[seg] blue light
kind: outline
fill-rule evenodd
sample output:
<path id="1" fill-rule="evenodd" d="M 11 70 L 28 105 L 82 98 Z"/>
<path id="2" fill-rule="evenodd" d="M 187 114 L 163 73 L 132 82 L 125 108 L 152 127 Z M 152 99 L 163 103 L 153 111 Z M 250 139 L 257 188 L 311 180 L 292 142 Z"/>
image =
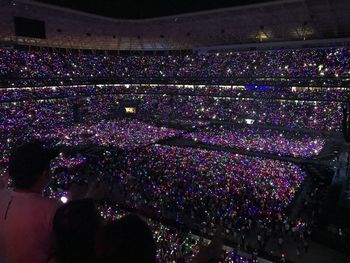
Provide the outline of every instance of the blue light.
<path id="1" fill-rule="evenodd" d="M 265 90 L 273 88 L 274 87 L 268 86 L 255 86 L 249 85 L 244 87 L 247 89 L 254 89 Z"/>

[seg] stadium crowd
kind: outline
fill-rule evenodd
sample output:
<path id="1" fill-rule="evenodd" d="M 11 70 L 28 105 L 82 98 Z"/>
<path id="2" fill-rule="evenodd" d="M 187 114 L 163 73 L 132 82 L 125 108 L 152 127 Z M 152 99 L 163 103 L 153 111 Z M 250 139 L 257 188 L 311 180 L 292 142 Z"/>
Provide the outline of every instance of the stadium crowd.
<path id="1" fill-rule="evenodd" d="M 181 119 L 184 124 L 199 126 L 218 121 L 244 123 L 247 119 L 257 124 L 326 131 L 341 131 L 343 101 L 347 99 L 348 90 L 341 88 L 332 89 L 264 87 L 249 86 L 243 87 L 206 86 L 202 87 L 165 85 L 150 86 L 116 85 L 61 86 L 36 88 L 16 88 L 16 82 L 35 84 L 44 79 L 65 78 L 146 77 L 211 77 L 215 78 L 248 77 L 338 78 L 350 76 L 349 49 L 343 48 L 237 52 L 180 55 L 144 56 L 126 56 L 38 51 L 26 51 L 1 48 L 0 53 L 0 83 L 13 82 L 14 88 L 0 89 L 0 166 L 4 168 L 1 172 L 10 174 L 15 191 L 0 191 L 0 238 L 18 224 L 41 224 L 45 229 L 36 238 L 47 240 L 48 221 L 45 214 L 55 215 L 53 222 L 57 245 L 55 254 L 46 262 L 55 263 L 81 262 L 72 258 L 87 257 L 94 249 L 87 250 L 95 244 L 77 242 L 72 226 L 82 219 L 90 218 L 85 223 L 74 227 L 86 227 L 86 234 L 95 237 L 101 222 L 90 203 L 70 203 L 54 212 L 58 206 L 36 196 L 48 182 L 49 177 L 47 156 L 35 147 L 24 154 L 33 161 L 24 164 L 9 154 L 19 142 L 29 142 L 36 138 L 50 146 L 89 147 L 103 146 L 102 154 L 97 151 L 93 161 L 82 155 L 66 159 L 63 152 L 53 165 L 52 183 L 45 193 L 66 203 L 70 185 L 92 178 L 111 183 L 110 198 L 129 209 L 139 211 L 153 218 L 173 220 L 199 232 L 201 236 L 212 237 L 217 228 L 224 228 L 224 238 L 237 241 L 238 232 L 242 247 L 246 247 L 245 236 L 255 225 L 267 235 L 278 226 L 288 232 L 291 227 L 302 233 L 307 232 L 304 221 L 290 222 L 285 210 L 290 206 L 306 175 L 302 168 L 294 164 L 260 157 L 253 157 L 218 151 L 157 145 L 157 141 L 181 135 L 207 144 L 310 159 L 321 151 L 325 143 L 323 138 L 259 128 L 241 128 L 233 130 L 206 129 L 187 134 L 183 131 L 134 120 L 113 120 L 119 106 L 131 103 L 137 107 L 138 117 L 146 119 L 153 115 L 161 120 Z M 112 246 L 121 246 L 121 240 L 108 234 L 110 230 L 125 234 L 126 240 L 133 240 L 133 235 L 122 232 L 133 228 L 129 226 L 135 223 L 148 241 L 149 251 L 160 262 L 195 258 L 201 242 L 194 239 L 188 230 L 174 230 L 156 220 L 148 220 L 154 239 L 150 238 L 148 227 L 119 208 L 99 206 L 99 213 L 106 219 L 117 219 L 102 230 L 100 248 L 107 256 L 114 257 Z M 44 259 L 48 253 L 48 245 L 30 250 L 9 249 L 0 239 L 0 263 L 4 252 L 16 258 L 23 256 Z M 36 202 L 45 213 L 26 213 L 23 217 L 17 205 L 20 201 L 29 209 Z M 223 257 L 224 262 L 255 262 L 238 255 L 235 249 Z M 22 241 L 30 247 L 31 225 L 22 232 L 28 235 Z M 84 166 L 87 178 L 80 177 L 75 167 Z M 35 173 L 35 180 L 29 181 L 21 176 L 31 172 Z M 87 252 L 81 254 L 77 253 L 71 258 L 72 248 Z M 114 153 L 115 149 L 124 149 L 122 157 Z M 108 257 L 97 262 L 111 262 Z M 129 252 L 118 247 L 120 254 Z M 136 253 L 125 257 L 141 256 Z M 66 241 L 72 246 L 65 246 Z"/>
<path id="2" fill-rule="evenodd" d="M 145 218 L 152 231 L 155 240 L 157 245 L 157 262 L 189 262 L 198 252 L 201 246 L 202 246 L 207 242 L 201 237 L 197 236 L 187 229 L 176 225 L 170 227 L 156 220 L 149 218 Z M 105 220 L 117 220 L 123 217 L 129 213 L 116 205 L 100 204 L 98 208 L 101 215 Z M 227 263 L 249 263 L 258 262 L 255 256 L 248 258 L 238 254 L 236 249 L 230 249 L 225 251 L 220 262 Z"/>
<path id="3" fill-rule="evenodd" d="M 300 167 L 288 163 L 262 158 L 220 152 L 189 148 L 183 148 L 167 146 L 152 146 L 141 150 L 140 153 L 132 153 L 127 159 L 127 170 L 122 173 L 121 182 L 125 186 L 126 202 L 137 208 L 148 207 L 163 215 L 169 213 L 177 216 L 179 220 L 189 221 L 199 226 L 204 222 L 208 224 L 221 224 L 232 231 L 232 227 L 247 225 L 249 218 L 266 222 L 273 220 L 274 215 L 283 216 L 284 210 L 290 203 L 303 180 L 305 175 Z"/>
<path id="4" fill-rule="evenodd" d="M 76 78 L 111 77 L 115 76 L 122 77 L 132 76 L 143 77 L 228 77 L 236 76 L 261 77 L 283 77 L 287 76 L 296 77 L 345 77 L 350 75 L 349 50 L 344 48 L 302 49 L 262 51 L 230 52 L 211 53 L 205 54 L 148 56 L 136 55 L 124 56 L 100 54 L 86 54 L 74 52 L 27 51 L 15 49 L 2 49 L 0 51 L 0 75 L 2 80 L 30 78 L 37 80 L 55 78 Z"/>
<path id="5" fill-rule="evenodd" d="M 199 96 L 194 97 L 182 96 L 173 97 L 169 96 L 137 95 L 106 95 L 104 96 L 93 96 L 81 99 L 76 98 L 46 99 L 18 101 L 6 103 L 1 103 L 0 131 L 2 162 L 6 157 L 8 150 L 19 141 L 27 141 L 34 137 L 41 140 L 55 137 L 64 140 L 65 136 L 83 133 L 88 136 L 86 131 L 95 123 L 102 123 L 94 129 L 98 129 L 105 122 L 102 120 L 114 116 L 119 103 L 126 101 L 136 101 L 140 116 L 146 120 L 152 115 L 162 119 L 205 120 L 242 122 L 246 119 L 252 119 L 257 124 L 284 126 L 290 128 L 304 128 L 318 130 L 331 130 L 339 131 L 342 118 L 340 103 L 330 102 L 280 102 L 275 100 L 267 105 L 263 100 L 235 99 L 228 99 Z M 260 151 L 269 152 L 274 151 L 278 154 L 305 157 L 311 157 L 310 152 L 301 154 L 283 151 L 280 147 L 276 149 L 265 149 L 274 145 L 282 139 L 274 143 L 260 150 L 260 146 L 254 146 Z M 150 142 L 155 140 L 143 138 L 147 134 L 141 132 L 140 136 L 135 135 L 136 127 L 131 136 L 126 129 L 123 133 L 126 137 L 139 137 L 135 140 L 125 139 L 125 144 L 142 140 Z M 80 117 L 83 124 L 78 125 L 74 123 L 74 104 L 79 104 L 81 109 Z M 290 139 L 283 147 L 288 144 L 290 152 L 297 148 L 301 151 L 300 142 Z M 272 142 L 276 135 L 268 131 L 264 131 L 265 140 Z M 108 141 L 113 137 L 113 131 L 108 135 L 107 129 L 104 133 L 104 139 Z M 241 147 L 247 147 L 247 141 L 243 141 L 244 136 L 240 136 L 242 143 Z M 138 129 L 147 129 L 148 125 L 138 126 Z M 244 137 L 248 138 L 250 129 L 246 129 L 247 133 Z M 95 134 L 94 140 L 103 140 Z M 114 130 L 119 129 L 114 125 Z M 161 128 L 157 128 L 160 133 Z M 254 140 L 254 144 L 259 143 Z M 158 138 L 167 138 L 162 136 Z"/>
<path id="6" fill-rule="evenodd" d="M 274 100 L 264 100 L 249 98 L 235 98 L 204 96 L 178 96 L 156 95 L 121 95 L 129 100 L 138 101 L 141 114 L 167 116 L 171 118 L 183 118 L 208 120 L 234 122 L 243 122 L 247 119 L 251 119 L 257 124 L 288 127 L 289 128 L 299 128 L 326 131 L 339 131 L 342 120 L 342 103 L 332 102 L 300 101 Z"/>
<path id="7" fill-rule="evenodd" d="M 89 176 L 84 178 L 107 178 L 113 189 L 111 194 L 113 200 L 129 210 L 138 212 L 148 217 L 158 219 L 150 221 L 156 239 L 157 244 L 164 249 L 158 250 L 158 254 L 170 259 L 181 256 L 185 256 L 180 249 L 184 239 L 189 236 L 187 232 L 183 230 L 179 232 L 172 227 L 170 233 L 167 226 L 155 222 L 166 218 L 197 231 L 199 235 L 211 239 L 218 227 L 223 227 L 223 237 L 246 249 L 247 241 L 241 240 L 244 236 L 248 235 L 253 227 L 258 227 L 266 240 L 279 227 L 283 227 L 288 223 L 298 234 L 301 230 L 300 221 L 290 222 L 284 211 L 289 205 L 305 175 L 301 169 L 293 164 L 260 158 L 187 148 L 182 148 L 166 146 L 153 146 L 135 152 L 123 157 L 123 166 L 115 154 L 103 154 L 100 160 L 90 162 L 87 169 Z M 57 189 L 67 189 L 71 182 L 80 177 L 72 168 L 72 164 L 79 166 L 86 161 L 79 158 L 63 158 L 53 168 L 63 167 L 68 168 L 65 172 L 54 173 L 56 185 L 52 185 L 50 196 L 59 198 L 63 195 L 57 195 Z M 100 212 L 104 218 L 118 219 L 122 210 L 117 206 L 102 206 Z M 237 261 L 232 262 L 239 262 L 241 256 L 237 256 Z"/>
<path id="8" fill-rule="evenodd" d="M 149 145 L 161 140 L 180 135 L 182 132 L 174 129 L 163 127 L 158 127 L 154 126 L 134 120 L 126 120 L 113 121 L 102 121 L 88 125 L 89 124 L 81 124 L 65 129 L 56 131 L 56 133 L 48 134 L 43 138 L 42 136 L 37 139 L 54 140 L 60 145 L 73 146 L 80 146 L 84 145 L 93 146 L 104 146 L 113 147 L 116 149 L 131 150 Z"/>
<path id="9" fill-rule="evenodd" d="M 67 189 L 72 181 L 78 182 L 79 176 L 74 166 L 80 166 L 88 163 L 87 171 L 89 175 L 85 180 L 98 177 L 102 180 L 109 180 L 109 185 L 114 186 L 111 194 L 113 200 L 129 210 L 138 212 L 148 217 L 157 219 L 149 222 L 153 231 L 158 247 L 158 254 L 164 258 L 172 259 L 176 257 L 190 256 L 179 248 L 183 245 L 183 240 L 189 237 L 188 230 L 175 231 L 174 227 L 170 227 L 159 223 L 159 220 L 168 219 L 197 231 L 199 235 L 211 239 L 218 227 L 223 227 L 223 237 L 246 249 L 247 243 L 241 240 L 244 236 L 249 234 L 253 227 L 258 227 L 266 240 L 278 227 L 283 226 L 288 222 L 299 232 L 300 228 L 300 222 L 290 222 L 284 211 L 292 199 L 298 186 L 303 179 L 303 170 L 291 164 L 271 160 L 224 153 L 164 146 L 154 146 L 123 157 L 123 163 L 127 168 L 123 167 L 115 154 L 101 154 L 101 159 L 86 162 L 85 158 L 59 158 L 52 167 L 55 184 L 51 184 L 49 195 L 55 198 L 60 198 L 68 194 L 60 189 Z M 117 205 L 107 205 L 99 207 L 103 217 L 115 220 L 126 212 Z M 252 195 L 257 196 L 253 201 Z M 237 256 L 237 261 L 242 257 Z"/>
<path id="10" fill-rule="evenodd" d="M 207 128 L 201 131 L 184 134 L 183 137 L 202 142 L 206 144 L 215 145 L 237 149 L 259 152 L 264 152 L 274 154 L 281 156 L 286 156 L 306 158 L 311 158 L 318 155 L 322 149 L 325 143 L 325 140 L 319 137 L 315 137 L 298 133 L 292 133 L 290 132 L 267 129 L 251 128 L 247 127 L 243 128 L 232 127 L 231 129 L 223 128 Z"/>
<path id="11" fill-rule="evenodd" d="M 37 100 L 61 98 L 72 97 L 88 97 L 101 95 L 132 94 L 156 94 L 200 96 L 209 96 L 247 98 L 285 99 L 291 100 L 293 99 L 317 101 L 321 100 L 330 101 L 346 101 L 349 89 L 345 88 L 322 88 L 300 87 L 244 86 L 228 86 L 206 85 L 160 85 L 116 84 L 114 85 L 110 84 L 108 85 L 85 85 L 63 86 L 26 87 L 16 88 L 6 88 L 0 89 L 0 102 L 10 102 L 28 100 Z"/>
<path id="12" fill-rule="evenodd" d="M 140 109 L 139 114 L 146 118 L 150 115 L 160 116 L 163 118 L 215 120 L 233 122 L 243 122 L 247 119 L 252 119 L 255 123 L 269 125 L 329 131 L 339 131 L 342 118 L 343 102 L 310 101 L 306 99 L 301 100 L 261 99 L 254 99 L 256 89 L 250 94 L 251 98 L 229 97 L 219 97 L 207 95 L 209 89 L 203 89 L 203 95 L 173 95 L 167 93 L 168 85 L 157 89 L 164 89 L 163 94 L 150 94 L 137 87 L 121 87 L 128 90 L 127 94 L 120 94 L 120 86 L 107 87 L 89 86 L 87 87 L 63 87 L 11 89 L 0 89 L 1 108 L 4 113 L 0 123 L 1 129 L 18 130 L 18 124 L 26 128 L 45 123 L 44 128 L 51 127 L 47 122 L 65 122 L 70 123 L 73 116 L 73 108 L 77 105 L 82 112 L 82 121 L 95 121 L 115 115 L 118 108 L 122 104 L 131 102 Z M 298 96 L 307 96 L 311 92 L 297 91 Z M 337 89 L 329 93 L 338 96 Z M 344 90 L 340 90 L 340 95 L 345 96 Z M 251 90 L 246 88 L 243 90 Z"/>
<path id="13" fill-rule="evenodd" d="M 189 120 L 243 122 L 247 119 L 251 119 L 257 124 L 284 126 L 290 128 L 302 128 L 318 130 L 339 131 L 342 118 L 342 102 L 300 101 L 271 100 L 267 101 L 250 98 L 237 98 L 202 96 L 169 95 L 165 93 L 157 95 L 135 94 L 139 92 L 137 87 L 122 87 L 129 90 L 130 94 L 119 94 L 113 95 L 107 94 L 110 87 L 97 87 L 96 92 L 101 91 L 101 95 L 95 94 L 94 86 L 86 87 L 68 87 L 9 89 L 1 89 L 1 100 L 0 133 L 2 160 L 6 157 L 7 150 L 18 141 L 27 141 L 33 136 L 38 139 L 42 139 L 52 134 L 63 134 L 74 122 L 74 106 L 78 105 L 80 113 L 81 122 L 87 123 L 85 129 L 92 122 L 97 122 L 115 116 L 116 110 L 123 103 L 132 101 L 138 109 L 138 115 L 147 120 L 151 116 L 162 119 L 178 119 Z M 117 93 L 120 86 L 110 88 Z M 168 86 L 162 86 L 166 91 Z"/>

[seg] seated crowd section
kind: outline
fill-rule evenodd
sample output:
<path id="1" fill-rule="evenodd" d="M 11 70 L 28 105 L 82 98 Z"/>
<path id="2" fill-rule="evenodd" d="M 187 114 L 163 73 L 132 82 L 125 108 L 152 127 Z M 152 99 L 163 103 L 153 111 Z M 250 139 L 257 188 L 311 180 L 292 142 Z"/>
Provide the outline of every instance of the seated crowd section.
<path id="1" fill-rule="evenodd" d="M 106 255 L 116 257 L 108 247 L 111 243 L 123 251 L 125 244 L 109 235 L 108 231 L 129 235 L 121 230 L 133 222 L 142 226 L 132 214 L 140 214 L 150 229 L 154 244 L 154 262 L 205 262 L 195 260 L 203 245 L 214 239 L 218 230 L 222 232 L 220 236 L 229 246 L 216 262 L 257 263 L 257 256 L 266 256 L 264 246 L 269 237 L 278 236 L 292 229 L 299 242 L 306 242 L 314 222 L 315 212 L 309 213 L 306 217 L 290 218 L 290 210 L 308 175 L 306 170 L 297 162 L 317 159 L 328 146 L 329 136 L 341 134 L 344 108 L 349 98 L 349 88 L 335 84 L 337 80 L 350 78 L 350 48 L 299 49 L 262 51 L 221 52 L 204 54 L 152 55 L 86 54 L 75 51 L 34 51 L 0 48 L 0 179 L 8 175 L 12 151 L 20 144 L 39 140 L 47 148 L 57 149 L 60 153 L 51 163 L 51 181 L 44 191 L 45 196 L 66 202 L 74 185 L 109 184 L 108 196 L 96 203 L 97 220 L 90 223 L 97 226 L 101 220 L 112 222 L 101 235 L 102 248 L 97 248 L 95 256 L 102 262 L 112 262 L 101 254 L 106 249 Z M 257 229 L 259 248 L 252 249 L 244 238 Z M 58 263 L 75 262 L 67 260 L 71 247 L 59 247 Z M 272 79 L 276 84 L 252 84 L 250 79 Z M 72 247 L 90 253 L 85 249 L 96 244 L 88 244 L 83 248 L 77 247 L 73 236 L 67 235 L 60 242 L 72 237 Z M 275 260 L 285 259 L 282 245 L 280 251 L 271 257 Z M 71 207 L 64 205 L 60 213 L 75 212 L 73 200 Z M 182 81 L 186 78 L 200 80 L 201 84 Z M 226 79 L 241 80 L 236 84 L 227 84 Z M 308 85 L 299 85 L 299 79 L 308 79 Z M 127 107 L 134 108 L 133 114 L 125 112 Z M 284 79 L 288 77 L 288 84 L 277 84 Z M 66 225 L 56 225 L 57 229 L 65 230 Z M 118 81 L 124 78 L 135 82 Z"/>
<path id="2" fill-rule="evenodd" d="M 64 52 L 24 51 L 13 49 L 0 49 L 0 75 L 2 79 L 34 78 L 40 81 L 40 78 L 81 77 L 94 77 L 133 76 L 150 78 L 155 77 L 227 77 L 237 76 L 258 77 L 317 77 L 321 76 L 330 77 L 350 77 L 349 66 L 349 48 L 323 48 L 321 49 L 306 49 L 259 51 L 223 52 L 204 54 L 178 55 L 160 55 L 150 56 L 134 55 L 126 56 L 99 54 L 88 54 Z"/>
<path id="3" fill-rule="evenodd" d="M 164 89 L 163 93 L 149 94 L 153 91 L 153 86 L 142 87 L 130 85 L 108 85 L 102 88 L 90 85 L 83 86 L 28 88 L 5 88 L 0 90 L 1 98 L 0 138 L 1 142 L 2 154 L 19 139 L 28 140 L 28 136 L 38 139 L 60 139 L 68 145 L 71 139 L 78 143 L 77 137 L 84 127 L 83 131 L 93 128 L 90 133 L 101 133 L 101 136 L 95 138 L 95 143 L 104 145 L 108 144 L 113 136 L 107 132 L 113 129 L 113 133 L 118 133 L 119 139 L 116 143 L 121 145 L 121 136 L 136 137 L 136 131 L 141 132 L 140 136 L 156 136 L 154 141 L 177 135 L 182 132 L 160 127 L 148 128 L 149 124 L 143 124 L 142 120 L 151 120 L 174 119 L 226 122 L 242 124 L 247 119 L 254 120 L 255 124 L 313 131 L 341 132 L 342 115 L 347 89 L 343 88 L 333 88 L 326 91 L 339 99 L 335 101 L 325 101 L 317 94 L 322 92 L 300 88 L 292 92 L 290 88 L 281 89 L 283 94 L 289 93 L 307 97 L 302 100 L 282 100 L 271 97 L 267 100 L 255 98 L 255 94 L 264 92 L 244 87 L 236 88 L 250 98 L 240 98 L 234 88 L 231 97 L 213 97 L 212 93 L 207 95 L 173 95 L 167 92 L 168 87 L 163 85 L 155 89 Z M 302 157 L 311 157 L 318 154 L 322 148 L 324 141 L 321 137 L 308 135 L 296 136 L 292 133 L 265 130 L 249 127 L 232 131 L 221 131 L 221 137 L 241 138 L 233 143 L 220 139 L 220 135 L 210 136 L 210 131 L 205 131 L 183 136 L 212 144 L 240 148 L 250 148 L 256 151 L 274 153 L 287 156 Z M 140 122 L 134 122 L 135 127 L 125 127 L 125 121 L 115 125 L 107 119 L 113 118 L 121 105 L 131 102 L 136 105 Z M 151 142 L 153 140 L 137 138 L 138 142 L 126 138 L 124 144 L 131 148 L 137 145 Z M 75 104 L 80 107 L 80 123 L 76 123 L 74 113 Z M 225 87 L 215 87 L 220 92 L 227 92 Z M 135 131 L 132 135 L 128 132 L 128 128 Z M 95 94 L 94 87 L 102 93 Z M 204 89 L 202 93 L 206 94 L 208 90 Z M 261 138 L 250 143 L 254 138 Z M 120 127 L 126 130 L 121 133 Z M 301 143 L 306 149 L 300 148 Z M 266 141 L 273 142 L 267 145 Z M 197 93 L 202 89 L 198 87 Z M 96 121 L 101 123 L 96 126 Z M 123 92 L 128 89 L 128 93 Z"/>

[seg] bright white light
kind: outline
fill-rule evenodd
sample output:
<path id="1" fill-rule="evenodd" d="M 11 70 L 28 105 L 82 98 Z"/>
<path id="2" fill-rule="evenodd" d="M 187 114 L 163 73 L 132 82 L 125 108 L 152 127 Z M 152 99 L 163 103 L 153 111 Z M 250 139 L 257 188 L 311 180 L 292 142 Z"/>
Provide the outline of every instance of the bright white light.
<path id="1" fill-rule="evenodd" d="M 249 124 L 250 125 L 254 123 L 254 120 L 252 119 L 245 119 L 246 124 Z"/>
<path id="2" fill-rule="evenodd" d="M 63 195 L 60 199 L 63 204 L 64 202 L 64 204 L 68 202 L 68 198 L 64 196 Z"/>

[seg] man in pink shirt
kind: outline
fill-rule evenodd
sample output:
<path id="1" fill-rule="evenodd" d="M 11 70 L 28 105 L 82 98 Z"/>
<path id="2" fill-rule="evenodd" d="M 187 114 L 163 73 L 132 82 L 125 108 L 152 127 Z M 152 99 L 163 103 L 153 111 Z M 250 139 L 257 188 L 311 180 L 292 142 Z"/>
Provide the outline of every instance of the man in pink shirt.
<path id="1" fill-rule="evenodd" d="M 14 190 L 0 189 L 0 263 L 47 263 L 52 249 L 53 242 L 52 233 L 52 220 L 58 205 L 57 201 L 42 197 L 41 193 L 49 181 L 50 177 L 49 170 L 50 161 L 57 155 L 55 151 L 42 148 L 40 143 L 34 142 L 22 145 L 16 149 L 10 157 L 9 166 L 9 175 L 13 182 Z"/>

